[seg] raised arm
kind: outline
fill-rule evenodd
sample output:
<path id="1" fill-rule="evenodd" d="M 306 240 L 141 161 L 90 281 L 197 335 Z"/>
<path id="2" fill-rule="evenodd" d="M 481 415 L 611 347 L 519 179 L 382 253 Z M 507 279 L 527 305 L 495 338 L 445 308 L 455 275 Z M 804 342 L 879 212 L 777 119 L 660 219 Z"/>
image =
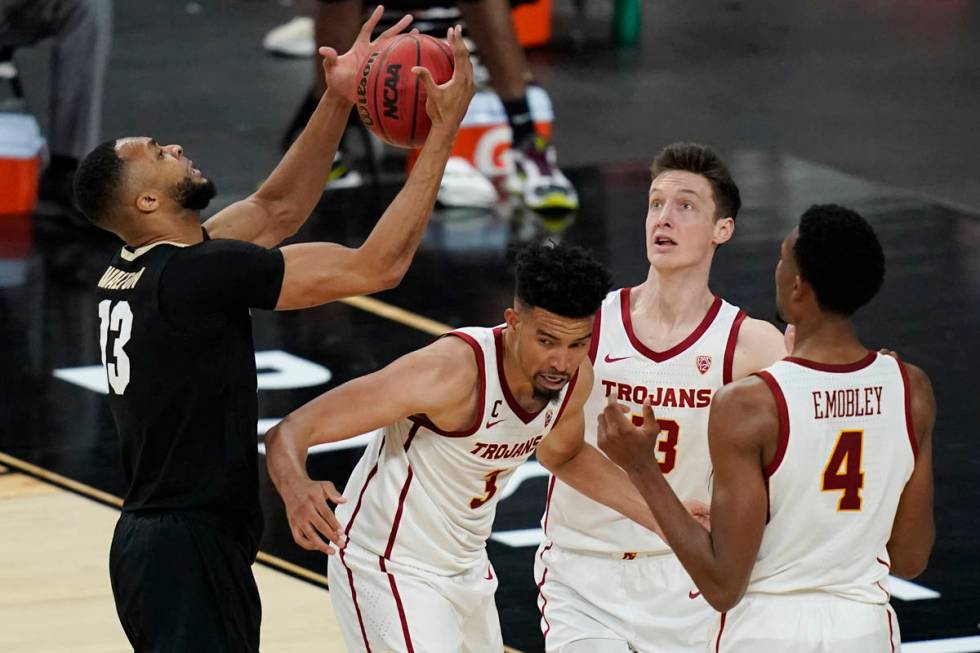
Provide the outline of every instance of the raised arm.
<path id="1" fill-rule="evenodd" d="M 265 435 L 269 476 L 283 499 L 294 538 L 301 547 L 330 554 L 335 552 L 319 535 L 342 547 L 343 539 L 339 524 L 327 505 L 327 500 L 342 502 L 341 496 L 332 483 L 311 481 L 306 470 L 307 449 L 315 444 L 340 441 L 388 425 L 411 415 L 423 413 L 443 428 L 452 429 L 466 427 L 478 409 L 476 386 L 479 374 L 473 350 L 459 338 L 446 337 L 425 348 L 404 356 L 377 372 L 350 381 L 320 396 L 291 413 Z"/>
<path id="2" fill-rule="evenodd" d="M 212 238 L 227 238 L 247 241 L 266 247 L 273 247 L 294 234 L 310 216 L 325 188 L 340 139 L 347 125 L 354 94 L 353 89 L 363 61 L 374 47 L 403 31 L 411 21 L 411 16 L 406 16 L 372 43 L 371 35 L 383 12 L 383 7 L 379 6 L 362 28 L 350 50 L 340 57 L 332 48 L 321 48 L 324 71 L 328 87 L 306 127 L 265 182 L 250 196 L 225 208 L 206 221 L 205 226 Z"/>
<path id="3" fill-rule="evenodd" d="M 712 607 L 723 613 L 734 606 L 744 593 L 761 541 L 766 518 L 767 498 L 761 464 L 764 442 L 768 437 L 775 443 L 778 426 L 775 403 L 761 379 L 749 378 L 724 387 L 713 398 L 709 422 L 709 442 L 714 474 L 714 488 L 711 506 L 711 532 L 707 530 L 691 516 L 674 493 L 651 455 L 659 429 L 648 401 L 644 407 L 644 424 L 642 428 L 634 427 L 613 402 L 604 410 L 599 423 L 599 446 L 612 460 L 624 468 L 660 524 L 664 537 Z"/>
<path id="4" fill-rule="evenodd" d="M 911 394 L 911 417 L 918 445 L 918 451 L 913 472 L 901 495 L 890 538 L 887 545 L 892 574 L 904 578 L 913 578 L 925 570 L 935 538 L 933 506 L 932 439 L 936 410 L 935 398 L 929 378 L 920 368 L 904 363 Z"/>
<path id="5" fill-rule="evenodd" d="M 537 460 L 556 477 L 587 497 L 662 535 L 651 511 L 624 471 L 584 439 L 584 418 L 583 407 L 592 389 L 593 372 L 590 364 L 586 361 L 581 365 L 573 393 L 559 421 L 539 446 L 536 452 Z"/>
<path id="6" fill-rule="evenodd" d="M 385 212 L 365 242 L 359 248 L 349 248 L 331 243 L 309 243 L 282 247 L 285 263 L 285 274 L 277 311 L 317 305 L 348 296 L 372 293 L 396 286 L 407 270 L 425 230 L 456 133 L 474 92 L 471 62 L 457 26 L 449 31 L 449 41 L 454 53 L 455 68 L 453 79 L 437 87 L 426 70 L 417 67 L 412 69 L 423 78 L 428 94 L 426 110 L 432 119 L 432 128 L 405 185 Z"/>

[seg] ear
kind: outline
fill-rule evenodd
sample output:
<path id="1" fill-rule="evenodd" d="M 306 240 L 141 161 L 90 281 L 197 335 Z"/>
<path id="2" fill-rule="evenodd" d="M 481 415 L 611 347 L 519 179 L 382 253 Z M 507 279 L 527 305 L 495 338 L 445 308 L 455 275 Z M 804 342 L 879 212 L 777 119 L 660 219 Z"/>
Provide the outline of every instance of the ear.
<path id="1" fill-rule="evenodd" d="M 801 276 L 797 274 L 793 278 L 793 283 L 791 291 L 791 298 L 795 301 L 800 301 L 802 298 L 805 291 L 805 283 Z"/>
<path id="2" fill-rule="evenodd" d="M 735 226 L 734 219 L 730 217 L 726 217 L 715 221 L 713 232 L 712 243 L 716 245 L 721 245 L 729 241 L 733 235 Z"/>
<path id="3" fill-rule="evenodd" d="M 142 213 L 150 213 L 156 211 L 159 207 L 160 202 L 158 194 L 152 191 L 141 193 L 136 200 L 136 209 Z"/>
<path id="4" fill-rule="evenodd" d="M 504 313 L 505 322 L 508 328 L 515 330 L 519 327 L 520 321 L 520 315 L 518 311 L 508 306 Z"/>

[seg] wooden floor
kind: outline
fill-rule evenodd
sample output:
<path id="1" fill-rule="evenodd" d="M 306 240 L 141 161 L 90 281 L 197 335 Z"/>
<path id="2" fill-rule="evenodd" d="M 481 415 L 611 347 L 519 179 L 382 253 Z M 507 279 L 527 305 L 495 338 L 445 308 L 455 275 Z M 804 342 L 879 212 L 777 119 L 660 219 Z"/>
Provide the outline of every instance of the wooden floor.
<path id="1" fill-rule="evenodd" d="M 108 546 L 119 511 L 0 466 L 0 524 L 4 524 L 0 544 L 0 608 L 4 620 L 0 630 L 0 651 L 7 653 L 102 653 L 132 651 L 117 620 L 108 579 Z M 328 591 L 259 564 L 253 568 L 263 603 L 262 650 L 286 653 L 313 651 L 328 653 L 345 650 L 333 615 Z"/>

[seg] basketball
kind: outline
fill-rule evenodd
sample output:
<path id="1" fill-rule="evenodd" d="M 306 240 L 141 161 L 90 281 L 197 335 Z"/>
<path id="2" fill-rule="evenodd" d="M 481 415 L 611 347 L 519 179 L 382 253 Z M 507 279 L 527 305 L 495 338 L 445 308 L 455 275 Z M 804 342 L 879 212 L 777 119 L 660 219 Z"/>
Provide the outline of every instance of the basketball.
<path id="1" fill-rule="evenodd" d="M 400 35 L 388 41 L 369 55 L 362 70 L 357 89 L 357 111 L 363 123 L 380 139 L 394 146 L 405 148 L 420 147 L 425 140 L 431 127 L 431 122 L 425 108 L 427 94 L 423 81 L 411 72 L 413 66 L 422 66 L 429 70 L 436 84 L 443 84 L 451 78 L 454 70 L 453 55 L 448 43 L 429 36 L 414 33 Z"/>

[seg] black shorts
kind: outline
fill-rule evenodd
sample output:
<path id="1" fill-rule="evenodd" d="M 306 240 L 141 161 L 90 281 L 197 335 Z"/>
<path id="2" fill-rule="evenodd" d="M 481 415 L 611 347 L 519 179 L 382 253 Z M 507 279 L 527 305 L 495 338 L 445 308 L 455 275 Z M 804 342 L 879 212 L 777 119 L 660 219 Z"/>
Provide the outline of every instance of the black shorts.
<path id="1" fill-rule="evenodd" d="M 251 568 L 256 554 L 255 544 L 245 531 L 208 513 L 190 512 L 159 512 L 150 514 L 123 513 L 115 527 L 109 559 L 110 579 L 118 615 L 129 641 L 137 652 L 191 651 L 232 652 L 258 652 L 261 609 L 259 595 Z"/>

